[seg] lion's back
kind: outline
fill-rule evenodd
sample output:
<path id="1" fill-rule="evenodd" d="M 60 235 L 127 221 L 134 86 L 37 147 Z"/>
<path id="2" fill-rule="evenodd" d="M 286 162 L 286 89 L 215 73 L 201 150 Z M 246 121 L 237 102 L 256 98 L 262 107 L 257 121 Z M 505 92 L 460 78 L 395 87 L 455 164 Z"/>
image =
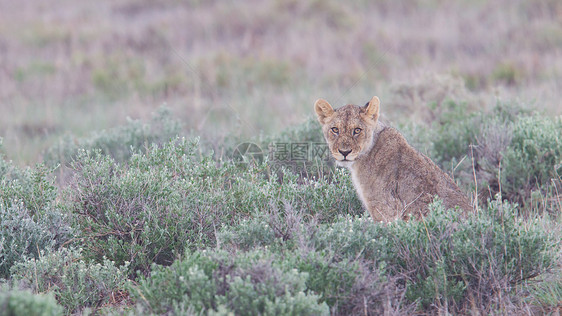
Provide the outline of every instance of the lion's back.
<path id="1" fill-rule="evenodd" d="M 447 208 L 453 208 L 457 206 L 468 212 L 471 207 L 466 197 L 456 185 L 452 179 L 427 157 L 408 144 L 405 138 L 395 128 L 385 127 L 379 134 L 375 143 L 362 161 L 355 164 L 352 171 L 356 178 L 365 199 L 364 203 L 373 217 L 382 220 L 401 218 L 409 218 L 410 214 L 418 218 L 427 213 L 427 205 L 437 196 L 441 198 Z"/>

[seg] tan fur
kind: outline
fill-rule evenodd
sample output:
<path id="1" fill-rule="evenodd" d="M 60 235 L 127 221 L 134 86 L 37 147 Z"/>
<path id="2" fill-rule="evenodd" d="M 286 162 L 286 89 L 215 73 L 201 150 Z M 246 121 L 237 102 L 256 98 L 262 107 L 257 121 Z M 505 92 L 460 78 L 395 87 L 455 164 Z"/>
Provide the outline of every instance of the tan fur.
<path id="1" fill-rule="evenodd" d="M 375 95 L 365 107 L 354 105 L 346 105 L 335 111 L 327 101 L 320 99 L 315 102 L 315 110 L 331 153 L 337 164 L 348 168 L 351 172 L 353 183 L 361 200 L 375 221 L 392 221 L 399 218 L 408 219 L 413 216 L 419 218 L 427 214 L 427 205 L 432 202 L 436 195 L 442 199 L 446 208 L 458 207 L 465 211 L 473 210 L 467 198 L 459 189 L 450 177 L 436 166 L 430 159 L 413 148 L 399 132 L 378 120 L 380 104 L 379 100 Z"/>

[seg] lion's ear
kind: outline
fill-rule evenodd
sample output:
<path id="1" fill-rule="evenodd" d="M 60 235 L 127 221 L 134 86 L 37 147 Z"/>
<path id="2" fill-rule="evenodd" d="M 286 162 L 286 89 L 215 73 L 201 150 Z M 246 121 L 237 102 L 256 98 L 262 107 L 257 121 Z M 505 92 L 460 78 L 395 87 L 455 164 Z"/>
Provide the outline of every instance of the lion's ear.
<path id="1" fill-rule="evenodd" d="M 334 114 L 334 111 L 332 107 L 327 101 L 322 99 L 318 99 L 315 103 L 314 107 L 317 115 L 318 120 L 321 124 L 325 124 L 330 117 Z"/>
<path id="2" fill-rule="evenodd" d="M 367 118 L 372 120 L 376 122 L 377 121 L 379 117 L 380 101 L 378 97 L 374 96 L 369 102 L 364 110 L 363 115 Z"/>

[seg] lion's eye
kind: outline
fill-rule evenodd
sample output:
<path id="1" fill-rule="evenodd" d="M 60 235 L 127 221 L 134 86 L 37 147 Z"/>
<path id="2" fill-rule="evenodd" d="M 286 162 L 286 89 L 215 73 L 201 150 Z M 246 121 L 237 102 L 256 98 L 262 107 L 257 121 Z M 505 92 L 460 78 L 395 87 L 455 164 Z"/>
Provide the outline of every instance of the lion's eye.
<path id="1" fill-rule="evenodd" d="M 360 128 L 355 128 L 353 132 L 353 135 L 357 135 L 363 130 Z"/>
<path id="2" fill-rule="evenodd" d="M 338 134 L 339 133 L 339 129 L 337 127 L 333 127 L 332 129 L 331 127 L 331 130 L 333 133 Z"/>

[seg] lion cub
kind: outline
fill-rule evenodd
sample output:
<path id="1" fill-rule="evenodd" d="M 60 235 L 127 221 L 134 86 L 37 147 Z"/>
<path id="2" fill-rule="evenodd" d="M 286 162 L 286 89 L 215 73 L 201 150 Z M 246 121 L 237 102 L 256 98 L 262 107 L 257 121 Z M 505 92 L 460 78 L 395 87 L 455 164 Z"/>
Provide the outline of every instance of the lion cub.
<path id="1" fill-rule="evenodd" d="M 380 101 L 375 95 L 366 106 L 347 105 L 335 110 L 327 101 L 320 99 L 315 102 L 315 110 L 331 153 L 339 166 L 347 167 L 351 172 L 353 183 L 361 200 L 375 221 L 391 221 L 401 218 L 406 220 L 413 216 L 419 219 L 428 213 L 427 205 L 433 201 L 435 194 L 442 199 L 446 208 L 460 207 L 464 211 L 473 210 L 468 199 L 459 189 L 452 179 L 428 158 L 409 145 L 404 137 L 395 129 L 378 121 Z"/>

